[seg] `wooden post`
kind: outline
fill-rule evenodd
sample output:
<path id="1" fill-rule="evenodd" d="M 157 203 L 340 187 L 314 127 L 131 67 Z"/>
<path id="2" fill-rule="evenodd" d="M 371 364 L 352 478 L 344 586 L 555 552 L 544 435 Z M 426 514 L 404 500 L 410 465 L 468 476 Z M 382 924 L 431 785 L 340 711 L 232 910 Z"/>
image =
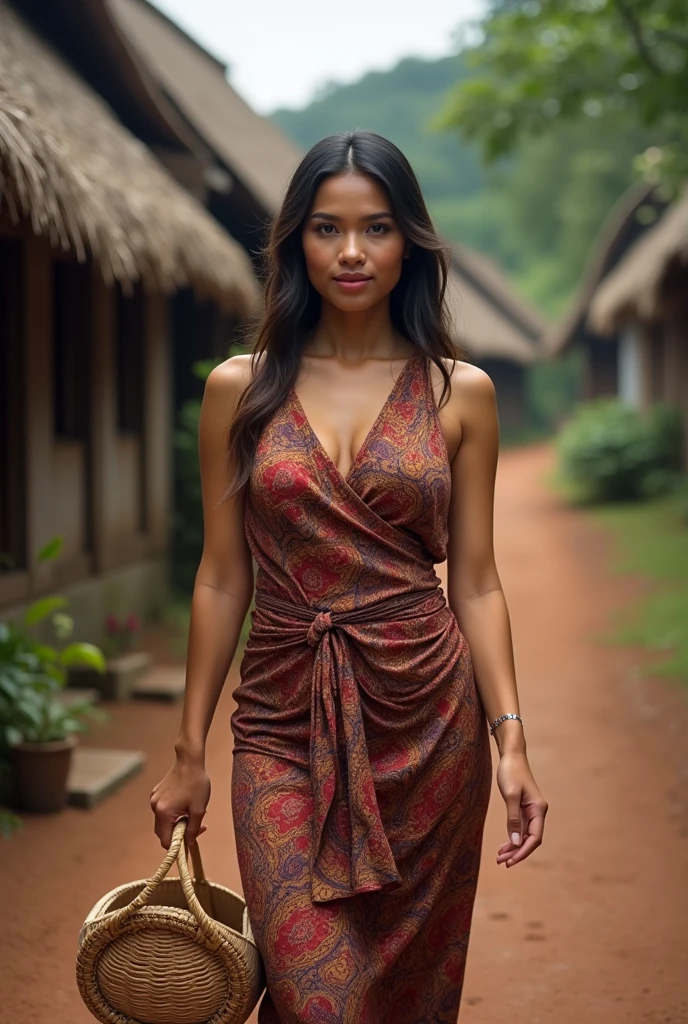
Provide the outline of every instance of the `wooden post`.
<path id="1" fill-rule="evenodd" d="M 146 527 L 151 553 L 162 553 L 167 549 L 171 508 L 171 471 L 172 395 L 170 339 L 168 323 L 168 301 L 164 295 L 156 293 L 146 295 L 145 336 L 145 379 L 144 468 Z"/>
<path id="2" fill-rule="evenodd" d="M 92 396 L 90 418 L 91 444 L 90 448 L 91 460 L 90 484 L 92 489 L 94 569 L 96 573 L 103 572 L 116 563 L 116 557 L 108 543 L 110 534 L 112 487 L 117 485 L 113 477 L 116 468 L 115 401 L 116 373 L 114 343 L 114 292 L 105 282 L 96 264 L 93 267 L 91 353 L 91 388 Z"/>
<path id="3" fill-rule="evenodd" d="M 27 557 L 30 576 L 30 590 L 32 597 L 54 586 L 55 570 L 53 562 L 37 563 L 37 554 L 53 537 L 54 527 L 52 505 L 55 486 L 53 456 L 54 441 L 53 354 L 53 275 L 52 255 L 47 241 L 27 234 L 22 252 L 24 267 L 24 312 L 26 365 L 25 386 L 26 487 L 27 499 Z"/>

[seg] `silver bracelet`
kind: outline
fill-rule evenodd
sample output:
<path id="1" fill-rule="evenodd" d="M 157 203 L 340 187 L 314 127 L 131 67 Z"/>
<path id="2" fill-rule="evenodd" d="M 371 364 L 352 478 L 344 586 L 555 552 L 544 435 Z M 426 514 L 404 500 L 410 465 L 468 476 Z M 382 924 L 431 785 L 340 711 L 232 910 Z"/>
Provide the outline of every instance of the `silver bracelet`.
<path id="1" fill-rule="evenodd" d="M 494 735 L 495 730 L 503 721 L 511 719 L 515 719 L 519 721 L 523 724 L 521 717 L 519 715 L 510 713 L 503 715 L 492 722 L 489 727 L 491 735 Z"/>

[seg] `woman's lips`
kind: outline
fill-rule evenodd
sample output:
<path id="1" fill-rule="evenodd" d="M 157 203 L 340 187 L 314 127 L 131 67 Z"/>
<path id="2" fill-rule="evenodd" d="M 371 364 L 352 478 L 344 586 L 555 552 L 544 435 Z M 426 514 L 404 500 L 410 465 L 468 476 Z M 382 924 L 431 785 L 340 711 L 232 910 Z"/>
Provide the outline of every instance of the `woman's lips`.
<path id="1" fill-rule="evenodd" d="M 347 291 L 356 291 L 363 290 L 370 282 L 372 279 L 371 277 L 353 279 L 349 278 L 334 278 L 333 280 L 338 286 Z"/>

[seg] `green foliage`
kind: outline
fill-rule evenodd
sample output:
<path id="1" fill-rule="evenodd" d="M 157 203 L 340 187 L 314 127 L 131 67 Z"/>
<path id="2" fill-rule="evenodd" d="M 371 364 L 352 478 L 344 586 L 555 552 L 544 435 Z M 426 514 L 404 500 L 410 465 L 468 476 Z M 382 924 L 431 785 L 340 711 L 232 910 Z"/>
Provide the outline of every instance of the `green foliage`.
<path id="1" fill-rule="evenodd" d="M 31 628 L 52 614 L 52 622 L 58 639 L 65 639 L 73 630 L 73 621 L 62 611 L 67 605 L 66 599 L 57 596 L 40 599 L 29 607 L 20 623 L 0 622 L 0 802 L 7 797 L 10 786 L 9 763 L 9 746 L 22 741 L 42 743 L 65 739 L 88 728 L 89 720 L 102 720 L 102 714 L 86 702 L 75 702 L 66 707 L 57 697 L 67 680 L 67 670 L 74 665 L 85 665 L 99 672 L 105 672 L 105 659 L 100 649 L 91 644 L 72 642 L 61 648 L 36 640 L 31 633 Z M 52 542 L 41 554 L 42 560 L 55 559 L 61 548 L 60 542 Z M 0 831 L 12 829 L 13 816 L 1 809 Z"/>
<path id="2" fill-rule="evenodd" d="M 467 71 L 462 54 L 457 54 L 437 60 L 406 58 L 389 71 L 369 73 L 353 84 L 330 86 L 327 91 L 303 110 L 279 109 L 272 114 L 273 120 L 302 147 L 307 148 L 326 136 L 360 127 L 383 134 L 403 150 L 417 173 L 427 199 L 431 202 L 444 199 L 455 200 L 480 193 L 485 185 L 476 146 L 462 143 L 454 134 L 435 132 L 430 123 L 449 88 L 466 77 Z"/>
<path id="3" fill-rule="evenodd" d="M 105 671 L 105 660 L 100 650 L 91 644 L 73 643 L 61 649 L 38 642 L 23 627 L 3 622 L 0 626 L 0 742 L 9 743 L 25 741 L 41 743 L 64 739 L 76 732 L 85 731 L 90 705 L 75 703 L 66 708 L 54 697 L 66 684 L 68 666 L 85 665 L 99 672 Z"/>
<path id="4" fill-rule="evenodd" d="M 21 818 L 6 808 L 0 807 L 0 839 L 8 840 L 12 834 L 19 830 L 23 825 Z"/>
<path id="5" fill-rule="evenodd" d="M 192 592 L 203 547 L 203 531 L 202 498 L 198 446 L 198 433 L 202 401 L 198 399 L 190 399 L 181 407 L 173 440 L 175 456 L 175 515 L 173 525 L 173 580 L 175 591 L 188 597 Z M 213 368 L 224 360 L 205 359 L 194 364 L 193 371 L 198 378 L 205 381 Z M 234 354 L 233 345 L 227 356 Z M 236 351 L 244 351 L 238 345 Z"/>
<path id="6" fill-rule="evenodd" d="M 37 561 L 41 563 L 53 560 L 58 557 L 61 552 L 63 545 L 63 538 L 60 536 L 55 536 L 40 550 L 37 556 Z"/>
<path id="7" fill-rule="evenodd" d="M 679 678 L 688 684 L 688 630 L 684 627 L 688 619 L 688 524 L 684 502 L 688 489 L 688 481 L 684 476 L 677 489 L 671 495 L 652 502 L 611 506 L 596 510 L 596 519 L 612 534 L 615 544 L 615 571 L 624 574 L 640 574 L 655 585 L 619 612 L 606 638 L 615 643 L 640 645 L 651 653 L 650 661 L 640 667 L 644 673 Z"/>
<path id="8" fill-rule="evenodd" d="M 63 597 L 57 595 L 44 598 L 35 602 L 27 611 L 24 618 L 24 624 L 27 626 L 32 626 L 42 621 L 54 613 L 68 605 L 67 600 Z"/>
<path id="9" fill-rule="evenodd" d="M 669 180 L 677 184 L 688 171 L 688 113 L 684 102 L 688 91 L 688 38 L 684 0 L 527 0 L 517 3 L 495 2 L 483 24 L 484 38 L 467 59 L 476 75 L 455 87 L 438 121 L 444 127 L 459 129 L 465 138 L 476 141 L 489 162 L 513 152 L 524 137 L 545 136 L 561 120 L 604 123 L 610 137 L 617 133 L 620 125 L 636 124 L 652 131 L 655 143 L 637 156 L 637 166 L 650 181 Z"/>
<path id="10" fill-rule="evenodd" d="M 437 113 L 444 106 L 448 92 L 458 83 L 467 86 L 481 71 L 470 67 L 466 52 L 436 61 L 405 60 L 388 72 L 375 72 L 348 86 L 332 85 L 304 110 L 277 110 L 273 116 L 276 122 L 304 148 L 333 132 L 361 126 L 378 131 L 402 147 L 418 174 L 432 217 L 446 238 L 490 255 L 506 268 L 516 289 L 552 319 L 562 314 L 580 280 L 592 243 L 613 204 L 634 179 L 633 157 L 656 143 L 656 136 L 628 113 L 611 128 L 604 118 L 585 117 L 577 123 L 550 117 L 547 132 L 538 136 L 519 135 L 519 151 L 499 159 L 489 168 L 481 167 L 480 140 L 460 136 L 454 123 L 440 131 Z"/>
<path id="11" fill-rule="evenodd" d="M 190 399 L 184 403 L 179 413 L 177 427 L 174 434 L 174 440 L 177 496 L 173 526 L 174 532 L 174 587 L 183 593 L 190 594 L 193 589 L 195 577 L 202 552 L 203 542 L 202 500 L 198 452 L 198 433 L 201 405 L 201 399 Z"/>
<path id="12" fill-rule="evenodd" d="M 675 481 L 679 470 L 681 453 L 681 420 L 677 410 L 656 404 L 645 417 L 632 407 L 618 400 L 603 398 L 580 406 L 577 414 L 563 429 L 558 440 L 560 470 L 564 478 L 581 488 L 581 493 L 587 500 L 595 502 L 636 500 L 655 496 L 667 491 Z"/>
<path id="13" fill-rule="evenodd" d="M 575 406 L 580 392 L 580 382 L 583 365 L 582 351 L 574 348 L 569 351 L 560 359 L 535 363 L 527 368 L 525 380 L 531 426 L 541 432 L 551 432 L 560 428 Z"/>

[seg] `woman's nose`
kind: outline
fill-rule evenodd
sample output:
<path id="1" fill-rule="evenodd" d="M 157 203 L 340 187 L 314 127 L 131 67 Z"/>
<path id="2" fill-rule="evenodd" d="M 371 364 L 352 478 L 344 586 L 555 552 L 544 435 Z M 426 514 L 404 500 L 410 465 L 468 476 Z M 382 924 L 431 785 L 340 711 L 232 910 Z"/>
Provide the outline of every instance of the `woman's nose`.
<path id="1" fill-rule="evenodd" d="M 347 262 L 357 262 L 365 259 L 365 255 L 363 251 L 356 233 L 352 233 L 343 236 L 342 244 L 340 252 L 340 259 Z"/>

